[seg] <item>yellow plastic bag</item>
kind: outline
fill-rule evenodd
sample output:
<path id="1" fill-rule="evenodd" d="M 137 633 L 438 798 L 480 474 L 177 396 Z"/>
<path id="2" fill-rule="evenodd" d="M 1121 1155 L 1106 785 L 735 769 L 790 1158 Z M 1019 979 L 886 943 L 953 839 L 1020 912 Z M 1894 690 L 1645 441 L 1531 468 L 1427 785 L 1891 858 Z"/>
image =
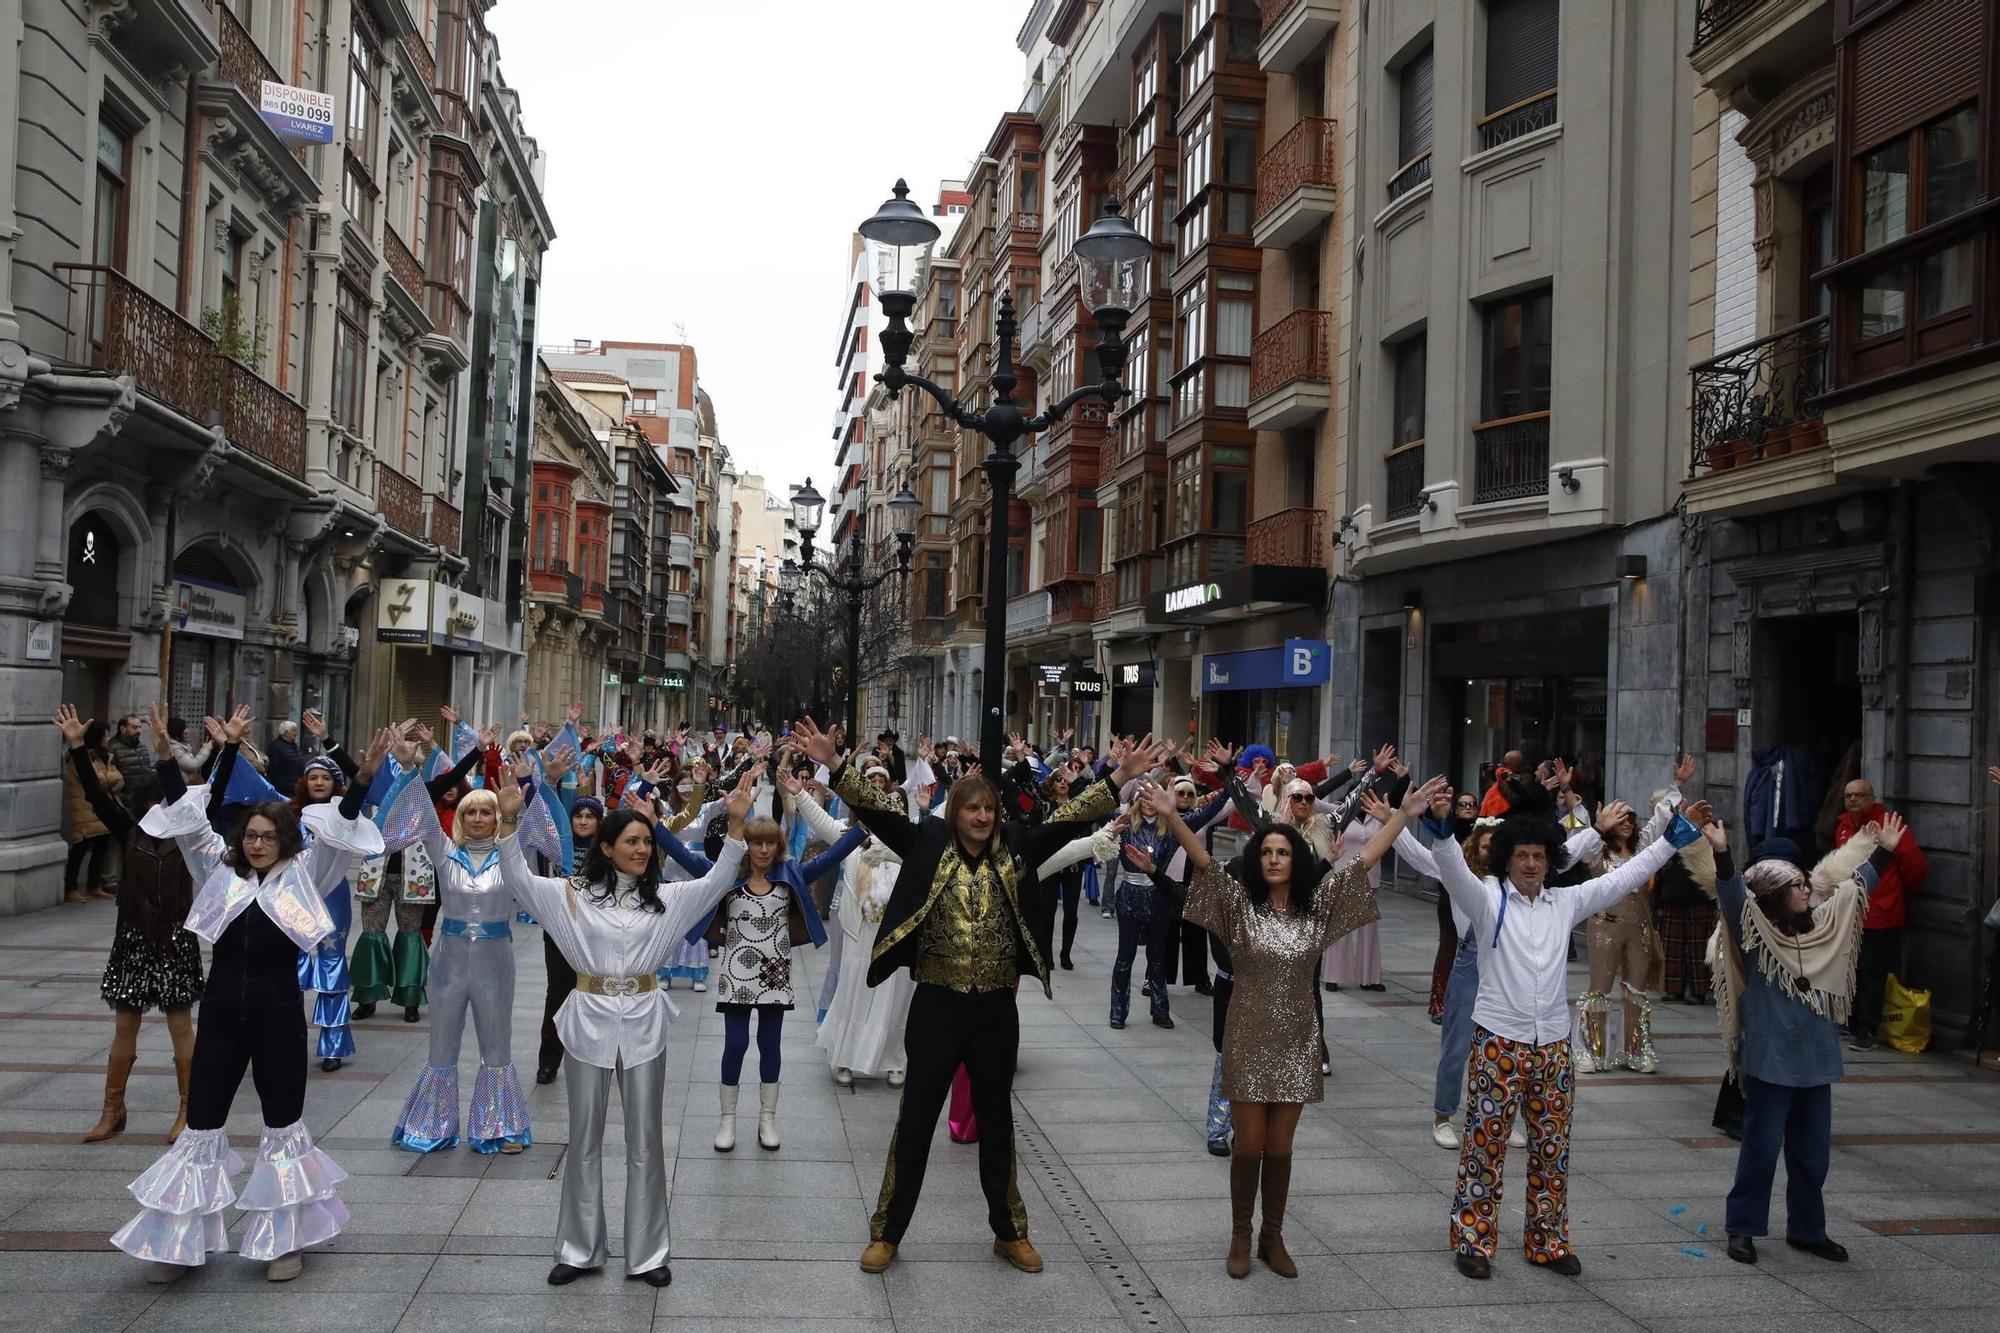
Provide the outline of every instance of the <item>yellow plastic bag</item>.
<path id="1" fill-rule="evenodd" d="M 1906 988 L 1892 972 L 1885 985 L 1883 1016 L 1877 1031 L 1878 1039 L 1897 1050 L 1907 1053 L 1919 1053 L 1927 1048 L 1932 1034 L 1931 991 Z"/>

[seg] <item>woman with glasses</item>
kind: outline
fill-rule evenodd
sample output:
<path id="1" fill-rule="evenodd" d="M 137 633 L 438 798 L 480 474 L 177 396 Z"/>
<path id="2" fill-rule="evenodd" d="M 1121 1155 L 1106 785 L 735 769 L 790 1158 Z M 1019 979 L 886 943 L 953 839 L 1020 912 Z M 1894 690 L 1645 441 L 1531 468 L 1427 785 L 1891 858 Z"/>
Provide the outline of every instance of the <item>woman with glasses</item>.
<path id="1" fill-rule="evenodd" d="M 266 1264 L 269 1281 L 289 1281 L 302 1273 L 302 1249 L 334 1239 L 348 1220 L 335 1188 L 347 1174 L 317 1146 L 303 1123 L 308 1033 L 298 990 L 297 959 L 335 931 L 323 895 L 346 875 L 355 858 L 381 852 L 382 840 L 374 825 L 358 818 L 366 787 L 395 735 L 389 728 L 378 734 L 340 803 L 313 806 L 306 815 L 316 834 L 307 847 L 299 817 L 285 801 L 267 801 L 251 808 L 230 840 L 213 825 L 252 718 L 240 707 L 227 723 L 206 722 L 222 749 L 212 781 L 148 812 L 140 825 L 151 837 L 175 839 L 198 889 L 185 928 L 211 946 L 210 967 L 197 1020 L 185 1133 L 129 1188 L 142 1210 L 111 1238 L 115 1247 L 151 1263 L 148 1282 L 171 1283 L 231 1245 L 222 1213 L 233 1204 L 246 1214 L 239 1253 Z M 254 1168 L 240 1196 L 229 1179 L 243 1164 L 227 1143 L 226 1119 L 245 1072 L 251 1073 L 265 1124 Z"/>

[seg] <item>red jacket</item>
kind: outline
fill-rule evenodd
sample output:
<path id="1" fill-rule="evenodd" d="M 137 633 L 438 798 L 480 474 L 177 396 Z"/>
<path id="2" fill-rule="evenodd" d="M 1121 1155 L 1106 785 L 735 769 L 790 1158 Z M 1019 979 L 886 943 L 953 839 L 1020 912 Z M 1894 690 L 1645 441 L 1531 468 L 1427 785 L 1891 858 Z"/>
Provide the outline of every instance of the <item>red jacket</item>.
<path id="1" fill-rule="evenodd" d="M 1873 930 L 1902 927 L 1906 922 L 1905 896 L 1920 890 L 1928 871 L 1928 863 L 1913 834 L 1907 828 L 1893 854 L 1892 862 L 1870 894 L 1864 929 Z M 1871 822 L 1880 822 L 1887 813 L 1880 803 L 1858 818 L 1845 811 L 1839 818 L 1835 830 L 1836 845 L 1843 845 L 1861 828 Z"/>
<path id="2" fill-rule="evenodd" d="M 1503 783 L 1513 772 L 1503 765 L 1496 767 L 1494 781 L 1482 798 L 1479 813 L 1481 817 L 1496 817 L 1505 816 L 1511 808 L 1511 802 L 1504 792 Z"/>

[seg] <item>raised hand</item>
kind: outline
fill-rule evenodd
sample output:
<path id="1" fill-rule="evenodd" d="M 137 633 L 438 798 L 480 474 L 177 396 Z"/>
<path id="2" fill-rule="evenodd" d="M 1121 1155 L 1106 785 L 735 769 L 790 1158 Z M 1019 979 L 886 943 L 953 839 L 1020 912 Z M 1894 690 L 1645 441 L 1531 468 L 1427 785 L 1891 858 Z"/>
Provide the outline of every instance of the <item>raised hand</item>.
<path id="1" fill-rule="evenodd" d="M 478 744 L 481 749 L 489 749 L 494 747 L 499 739 L 501 730 L 500 725 L 496 722 L 489 724 L 478 732 Z"/>
<path id="2" fill-rule="evenodd" d="M 526 727 L 531 722 L 531 715 L 528 710 L 524 709 L 519 714 L 519 722 L 522 727 Z"/>
<path id="3" fill-rule="evenodd" d="M 535 775 L 535 768 L 530 751 L 525 750 L 507 765 L 517 782 L 526 779 L 532 779 Z"/>
<path id="4" fill-rule="evenodd" d="M 1599 833 L 1608 834 L 1623 820 L 1634 815 L 1633 809 L 1628 803 L 1618 800 L 1612 800 L 1604 804 L 1600 809 L 1595 825 Z"/>
<path id="5" fill-rule="evenodd" d="M 1369 761 L 1365 758 L 1357 758 L 1348 765 L 1349 772 L 1357 776 L 1367 771 L 1370 766 Z"/>
<path id="6" fill-rule="evenodd" d="M 59 706 L 54 721 L 61 733 L 67 748 L 75 749 L 82 744 L 89 725 L 89 721 L 79 719 L 75 709 L 72 705 L 66 703 Z"/>
<path id="7" fill-rule="evenodd" d="M 1133 804 L 1155 818 L 1163 818 L 1174 809 L 1172 801 L 1165 788 L 1149 780 L 1142 783 L 1135 794 Z"/>
<path id="8" fill-rule="evenodd" d="M 1716 819 L 1701 825 L 1700 831 L 1715 851 L 1728 852 L 1728 836 L 1722 820 Z"/>
<path id="9" fill-rule="evenodd" d="M 1339 771 L 1341 756 L 1337 753 L 1331 753 L 1324 758 L 1324 766 L 1328 773 L 1334 773 Z"/>
<path id="10" fill-rule="evenodd" d="M 2000 786 L 2000 765 L 1997 765 L 1988 767 L 1987 772 L 1989 779 L 1995 784 Z"/>
<path id="11" fill-rule="evenodd" d="M 575 766 L 575 761 L 568 752 L 564 751 L 553 759 L 545 761 L 545 778 L 552 783 L 557 782 Z"/>
<path id="12" fill-rule="evenodd" d="M 214 717 L 205 715 L 202 719 L 202 725 L 205 732 L 215 746 L 220 747 L 229 743 L 229 739 L 226 733 L 222 722 Z"/>
<path id="13" fill-rule="evenodd" d="M 1397 778 L 1407 778 L 1411 771 L 1408 765 L 1400 760 L 1391 760 L 1388 770 Z"/>
<path id="14" fill-rule="evenodd" d="M 1373 756 L 1372 765 L 1377 772 L 1385 771 L 1396 757 L 1396 748 L 1394 744 L 1384 744 L 1375 751 Z"/>
<path id="15" fill-rule="evenodd" d="M 148 727 L 153 737 L 155 751 L 162 760 L 172 758 L 172 742 L 176 739 L 170 735 L 168 728 L 168 716 L 157 700 L 148 703 L 146 711 Z"/>
<path id="16" fill-rule="evenodd" d="M 1145 874 L 1151 874 L 1155 868 L 1154 858 L 1146 849 L 1136 844 L 1126 844 L 1123 850 L 1123 859 L 1134 868 Z"/>
<path id="17" fill-rule="evenodd" d="M 250 732 L 253 720 L 250 708 L 246 705 L 239 705 L 226 722 L 222 724 L 222 730 L 228 742 L 240 744 Z"/>
<path id="18" fill-rule="evenodd" d="M 1219 771 L 1224 771 L 1234 762 L 1235 749 L 1218 739 L 1210 739 L 1204 754 L 1205 759 Z"/>
<path id="19" fill-rule="evenodd" d="M 788 768 L 781 766 L 777 775 L 778 784 L 782 790 L 796 799 L 804 793 L 804 783 Z"/>
<path id="20" fill-rule="evenodd" d="M 1878 845 L 1893 851 L 1897 849 L 1906 831 L 1905 822 L 1900 815 L 1889 811 L 1878 824 L 1872 826 Z"/>
<path id="21" fill-rule="evenodd" d="M 1417 818 L 1438 793 L 1447 789 L 1448 781 L 1444 776 L 1438 775 L 1406 793 L 1398 811 L 1406 821 Z"/>
<path id="22" fill-rule="evenodd" d="M 580 699 L 571 704 L 567 713 L 567 720 L 573 726 L 579 724 L 584 714 L 584 704 Z"/>
<path id="23" fill-rule="evenodd" d="M 421 730 L 407 726 L 391 729 L 396 732 L 396 738 L 391 744 L 390 753 L 399 767 L 406 771 L 416 768 L 419 754 L 418 744 L 412 734 L 413 730 Z"/>
<path id="24" fill-rule="evenodd" d="M 393 726 L 385 726 L 375 733 L 363 758 L 360 772 L 372 776 L 378 769 L 383 759 L 390 753 L 391 749 L 400 739 L 400 730 Z"/>
<path id="25" fill-rule="evenodd" d="M 1113 776 L 1116 784 L 1120 785 L 1150 772 L 1162 763 L 1163 745 L 1149 733 L 1144 739 L 1133 746 L 1122 756 Z"/>
<path id="26" fill-rule="evenodd" d="M 1429 811 L 1432 816 L 1438 818 L 1443 818 L 1449 814 L 1455 797 L 1455 790 L 1448 786 L 1434 796 L 1430 804 Z"/>
<path id="27" fill-rule="evenodd" d="M 1696 772 L 1696 762 L 1693 754 L 1684 752 L 1677 761 L 1673 772 L 1674 786 L 1685 786 L 1694 776 Z"/>
<path id="28" fill-rule="evenodd" d="M 517 823 L 526 803 L 526 792 L 516 783 L 501 783 L 496 786 L 495 794 L 501 819 L 504 823 L 511 824 Z M 511 835 L 512 830 L 504 830 Z"/>
<path id="29" fill-rule="evenodd" d="M 1701 801 L 1685 807 L 1680 813 L 1689 823 L 1700 829 L 1718 821 L 1710 803 L 1706 801 Z"/>
<path id="30" fill-rule="evenodd" d="M 831 737 L 810 717 L 800 719 L 794 724 L 793 733 L 798 739 L 806 754 L 816 762 L 831 770 L 839 761 L 838 749 Z"/>
<path id="31" fill-rule="evenodd" d="M 305 730 L 323 745 L 327 739 L 328 730 L 323 718 L 316 710 L 308 709 L 302 713 L 301 724 Z"/>
<path id="32" fill-rule="evenodd" d="M 1373 792 L 1366 792 L 1360 797 L 1359 804 L 1364 815 L 1380 824 L 1386 824 L 1395 812 L 1385 799 Z"/>
<path id="33" fill-rule="evenodd" d="M 455 728 L 461 719 L 459 712 L 450 705 L 443 705 L 439 711 L 441 717 L 449 728 Z"/>

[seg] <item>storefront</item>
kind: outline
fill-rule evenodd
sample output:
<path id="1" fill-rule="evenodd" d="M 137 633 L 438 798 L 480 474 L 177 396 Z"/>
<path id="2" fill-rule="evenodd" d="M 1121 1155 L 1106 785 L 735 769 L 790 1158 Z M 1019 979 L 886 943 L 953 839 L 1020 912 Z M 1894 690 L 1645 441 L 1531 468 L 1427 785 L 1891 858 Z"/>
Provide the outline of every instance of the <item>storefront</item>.
<path id="1" fill-rule="evenodd" d="M 1530 764 L 1560 756 L 1576 768 L 1587 799 L 1596 800 L 1605 765 L 1610 608 L 1596 607 L 1551 614 L 1437 624 L 1432 628 L 1431 655 L 1434 695 L 1454 723 L 1445 729 L 1451 740 L 1448 771 L 1461 788 L 1476 788 L 1482 768 L 1510 750 L 1520 750 Z"/>
<path id="2" fill-rule="evenodd" d="M 377 640 L 390 655 L 390 714 L 397 718 L 413 717 L 426 722 L 454 700 L 454 667 L 462 658 L 476 658 L 483 650 L 484 599 L 445 584 L 422 579 L 394 578 L 381 580 L 377 601 Z"/>
<path id="3" fill-rule="evenodd" d="M 206 716 L 227 717 L 236 701 L 236 654 L 244 638 L 248 598 L 243 588 L 179 572 L 178 565 L 172 581 L 171 660 L 168 700 L 169 713 L 191 721 Z"/>
<path id="4" fill-rule="evenodd" d="M 1143 736 L 1154 730 L 1158 669 L 1152 661 L 1142 661 L 1111 665 L 1110 734 L 1123 736 Z"/>
<path id="5" fill-rule="evenodd" d="M 1201 658 L 1202 733 L 1237 744 L 1256 743 L 1267 744 L 1280 759 L 1302 762 L 1317 757 L 1321 691 L 1330 678 L 1330 647 L 1324 640 L 1290 639 L 1278 647 L 1206 654 Z"/>

